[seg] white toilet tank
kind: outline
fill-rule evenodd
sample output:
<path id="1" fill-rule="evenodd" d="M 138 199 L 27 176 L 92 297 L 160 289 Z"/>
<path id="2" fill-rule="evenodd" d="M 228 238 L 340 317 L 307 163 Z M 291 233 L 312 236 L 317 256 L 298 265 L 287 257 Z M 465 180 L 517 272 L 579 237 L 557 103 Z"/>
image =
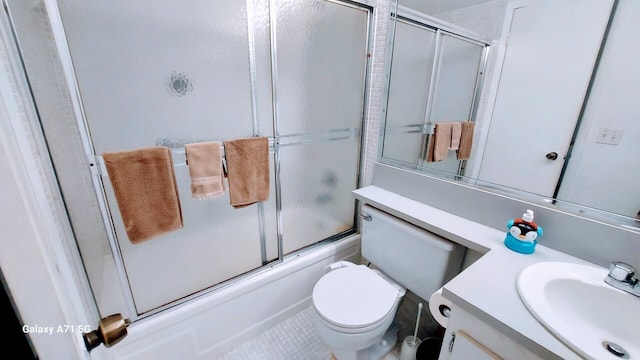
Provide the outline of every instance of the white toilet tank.
<path id="1" fill-rule="evenodd" d="M 370 215 L 371 219 L 365 218 L 362 224 L 362 253 L 363 257 L 403 286 L 422 298 L 426 300 L 444 284 L 457 274 L 461 268 L 465 249 L 461 246 L 423 229 L 417 227 L 382 211 L 365 204 L 361 210 L 366 214 Z"/>

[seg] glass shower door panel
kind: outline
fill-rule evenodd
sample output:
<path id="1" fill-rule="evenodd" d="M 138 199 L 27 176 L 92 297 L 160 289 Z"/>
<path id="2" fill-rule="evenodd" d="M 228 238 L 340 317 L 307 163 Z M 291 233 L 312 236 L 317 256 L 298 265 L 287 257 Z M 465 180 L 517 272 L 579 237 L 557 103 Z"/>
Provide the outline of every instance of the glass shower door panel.
<path id="1" fill-rule="evenodd" d="M 383 157 L 413 164 L 417 164 L 421 151 L 423 134 L 422 129 L 424 123 L 433 59 L 435 31 L 402 20 L 398 20 L 396 24 L 391 72 L 388 96 L 387 113 L 384 132 Z"/>
<path id="2" fill-rule="evenodd" d="M 184 225 L 181 229 L 139 243 L 133 244 L 128 240 L 109 181 L 105 179 L 105 187 L 112 214 L 114 226 L 137 312 L 141 314 L 256 268 L 262 265 L 258 214 L 257 205 L 236 209 L 230 206 L 228 192 L 224 196 L 204 201 L 191 199 L 190 178 L 187 166 L 178 165 L 175 169 Z M 274 235 L 270 237 L 268 254 L 277 258 L 277 242 Z M 265 204 L 265 208 L 276 208 L 273 193 Z M 276 222 L 271 213 L 266 218 L 272 222 Z M 271 176 L 273 181 L 273 170 Z"/>
<path id="3" fill-rule="evenodd" d="M 452 36 L 444 34 L 442 39 L 441 64 L 439 69 L 431 118 L 431 122 L 456 121 L 466 121 L 470 120 L 473 101 L 484 47 L 480 45 Z"/>
<path id="4" fill-rule="evenodd" d="M 433 107 L 429 121 L 430 123 L 467 121 L 471 120 L 472 110 L 484 47 L 478 44 L 450 35 L 444 34 L 442 40 L 441 57 L 439 71 L 437 75 L 437 83 L 434 93 Z M 428 167 L 438 170 L 454 173 L 458 172 L 459 164 L 454 151 L 450 151 L 448 157 L 441 162 L 427 163 Z"/>
<path id="5" fill-rule="evenodd" d="M 152 3 L 126 0 L 89 2 L 81 0 L 64 0 L 59 4 L 89 129 L 96 152 L 124 150 L 160 144 L 168 144 L 213 139 L 221 140 L 252 135 L 252 123 L 246 2 L 231 0 L 208 1 L 202 0 L 189 1 L 189 7 L 181 2 L 161 0 Z"/>
<path id="6" fill-rule="evenodd" d="M 277 80 L 279 135 L 317 132 L 340 128 L 360 128 L 363 110 L 365 75 L 367 56 L 368 10 L 335 2 L 321 1 L 276 0 L 276 10 Z"/>
<path id="7" fill-rule="evenodd" d="M 271 73 L 272 69 L 271 54 L 270 13 L 269 0 L 253 0 L 246 3 L 253 3 L 252 10 L 248 17 L 254 21 L 251 22 L 253 31 L 253 46 L 250 41 L 250 46 L 254 47 L 248 51 L 253 51 L 255 62 L 255 68 L 250 70 L 252 73 L 252 81 L 255 87 L 255 96 L 253 100 L 255 103 L 255 110 L 259 133 L 260 135 L 273 136 L 273 107 L 272 80 Z"/>
<path id="8" fill-rule="evenodd" d="M 180 148 L 186 143 L 205 140 L 224 140 L 254 135 L 252 109 L 249 29 L 246 2 L 232 0 L 210 1 L 190 1 L 188 7 L 179 2 L 163 0 L 152 4 L 132 1 L 89 2 L 76 0 L 68 0 L 59 3 L 88 127 L 95 152 L 116 151 L 158 145 Z M 268 260 L 277 258 L 277 240 L 275 227 L 274 170 L 271 175 L 271 196 L 261 213 L 256 205 L 236 210 L 229 205 L 228 193 L 221 197 L 204 201 L 191 199 L 190 179 L 183 155 L 174 155 L 175 169 L 184 224 L 183 228 L 134 245 L 128 240 L 108 177 L 102 178 L 118 247 L 137 313 L 142 314 L 259 267 L 263 265 L 263 252 Z M 255 42 L 252 50 L 261 63 L 255 69 L 264 70 L 271 49 Z M 268 117 L 257 127 L 262 135 L 273 136 L 272 118 Z M 254 28 L 255 39 L 263 39 L 269 31 L 263 18 Z M 260 92 L 270 100 L 270 76 Z M 264 18 L 265 10 L 256 5 L 253 14 Z M 261 235 L 266 241 L 266 249 L 261 248 Z"/>
<path id="9" fill-rule="evenodd" d="M 351 192 L 357 185 L 357 174 L 359 154 L 359 140 L 354 138 L 341 140 L 312 142 L 294 145 L 284 145 L 280 147 L 281 170 L 280 172 L 282 188 L 287 190 L 282 193 L 283 250 L 285 254 L 315 243 L 339 233 L 353 228 L 355 205 Z"/>

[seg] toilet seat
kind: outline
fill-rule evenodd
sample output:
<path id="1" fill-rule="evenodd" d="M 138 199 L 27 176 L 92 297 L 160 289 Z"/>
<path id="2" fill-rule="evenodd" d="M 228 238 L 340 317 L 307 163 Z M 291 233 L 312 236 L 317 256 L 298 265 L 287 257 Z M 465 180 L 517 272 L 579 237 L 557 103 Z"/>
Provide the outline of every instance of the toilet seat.
<path id="1" fill-rule="evenodd" d="M 335 329 L 339 331 L 351 333 L 367 331 L 385 320 L 391 312 L 395 311 L 395 304 L 402 295 L 397 287 L 391 284 L 369 268 L 363 265 L 359 265 L 341 268 L 325 274 L 316 284 L 313 291 L 313 301 L 315 309 L 319 316 Z"/>

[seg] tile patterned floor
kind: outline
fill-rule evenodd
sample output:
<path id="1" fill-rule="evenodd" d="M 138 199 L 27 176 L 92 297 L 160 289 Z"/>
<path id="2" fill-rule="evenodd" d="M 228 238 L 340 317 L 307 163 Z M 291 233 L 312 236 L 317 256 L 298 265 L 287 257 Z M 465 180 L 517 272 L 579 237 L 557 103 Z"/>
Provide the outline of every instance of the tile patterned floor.
<path id="1" fill-rule="evenodd" d="M 217 360 L 334 360 L 328 347 L 323 342 L 316 330 L 313 321 L 313 309 L 309 307 L 236 348 L 223 355 Z M 406 293 L 399 306 L 394 321 L 399 327 L 398 337 L 399 341 L 395 348 L 381 360 L 399 360 L 399 350 L 403 340 L 414 333 L 418 304 L 423 302 L 423 309 L 418 330 L 418 338 L 423 339 L 427 337 L 436 337 L 443 338 L 444 330 L 433 318 L 428 309 L 428 303 L 410 292 Z"/>
<path id="2" fill-rule="evenodd" d="M 313 322 L 313 308 L 308 308 L 259 335 L 255 338 L 224 354 L 219 360 L 333 360 L 330 350 L 322 341 L 315 329 Z M 383 360 L 399 360 L 399 353 L 396 346 Z"/>

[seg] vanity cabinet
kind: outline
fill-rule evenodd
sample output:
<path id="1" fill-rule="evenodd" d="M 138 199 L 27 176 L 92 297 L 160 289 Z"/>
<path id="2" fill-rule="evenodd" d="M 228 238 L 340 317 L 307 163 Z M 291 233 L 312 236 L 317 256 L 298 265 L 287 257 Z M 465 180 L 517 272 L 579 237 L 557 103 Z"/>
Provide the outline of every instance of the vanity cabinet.
<path id="1" fill-rule="evenodd" d="M 493 326 L 487 323 L 485 319 L 481 319 L 454 303 L 451 308 L 451 312 L 438 360 L 487 359 L 485 360 L 506 359 L 537 360 L 561 359 L 542 347 L 537 348 L 532 344 L 525 345 L 516 340 L 518 334 L 504 326 Z"/>

